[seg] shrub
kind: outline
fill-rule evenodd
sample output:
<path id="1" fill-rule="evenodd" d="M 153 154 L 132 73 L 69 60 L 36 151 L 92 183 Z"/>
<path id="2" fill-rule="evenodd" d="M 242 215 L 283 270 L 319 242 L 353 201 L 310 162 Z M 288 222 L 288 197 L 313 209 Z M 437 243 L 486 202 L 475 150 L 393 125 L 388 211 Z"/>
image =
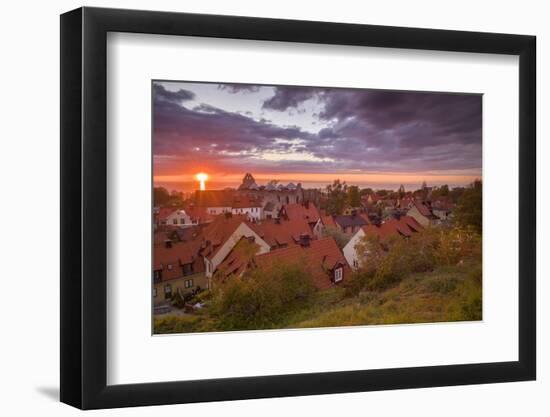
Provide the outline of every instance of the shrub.
<path id="1" fill-rule="evenodd" d="M 322 233 L 323 237 L 333 237 L 336 242 L 339 248 L 342 249 L 349 241 L 351 237 L 335 227 L 329 226 L 328 226 L 324 228 Z"/>
<path id="2" fill-rule="evenodd" d="M 254 268 L 241 277 L 231 277 L 223 285 L 217 285 L 212 298 L 211 311 L 218 319 L 222 327 L 227 330 L 273 328 L 287 314 L 306 303 L 315 290 L 311 277 L 304 262 L 280 263 L 266 267 Z"/>
<path id="3" fill-rule="evenodd" d="M 414 234 L 408 239 L 396 237 L 380 240 L 376 237 L 370 236 L 366 237 L 357 246 L 361 267 L 354 275 L 354 281 L 350 285 L 349 292 L 356 293 L 363 288 L 378 290 L 386 288 L 399 282 L 408 274 L 432 271 L 435 267 L 454 265 L 469 259 L 481 259 L 481 238 L 473 229 L 456 228 L 450 229 L 431 227 Z"/>

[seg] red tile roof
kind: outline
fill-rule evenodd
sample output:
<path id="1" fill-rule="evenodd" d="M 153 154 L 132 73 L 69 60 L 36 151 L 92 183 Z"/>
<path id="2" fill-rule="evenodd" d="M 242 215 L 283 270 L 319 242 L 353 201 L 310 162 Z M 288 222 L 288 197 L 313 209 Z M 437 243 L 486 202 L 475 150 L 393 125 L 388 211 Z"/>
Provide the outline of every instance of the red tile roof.
<path id="1" fill-rule="evenodd" d="M 231 204 L 229 205 L 233 208 L 245 208 L 258 207 L 262 207 L 261 201 L 257 199 L 251 198 L 247 196 L 235 196 Z"/>
<path id="2" fill-rule="evenodd" d="M 332 237 L 309 241 L 310 245 L 305 247 L 298 245 L 294 245 L 288 248 L 278 249 L 265 254 L 258 255 L 255 259 L 258 266 L 268 266 L 280 263 L 298 263 L 308 269 L 311 274 L 314 285 L 319 289 L 325 289 L 333 286 L 332 275 L 333 268 L 341 265 L 344 269 L 344 280 L 350 272 L 349 266 L 346 261 L 345 258 Z"/>
<path id="3" fill-rule="evenodd" d="M 179 278 L 183 276 L 181 265 L 192 263 L 193 267 L 193 273 L 204 272 L 204 261 L 200 255 L 201 241 L 197 239 L 192 241 L 179 243 L 173 243 L 171 249 L 164 246 L 155 246 L 153 252 L 153 270 L 162 270 L 162 281 Z"/>
<path id="4" fill-rule="evenodd" d="M 285 205 L 287 216 L 291 219 L 305 219 L 309 223 L 315 223 L 319 220 L 320 216 L 319 210 L 317 208 L 314 204 L 310 202 L 311 203 L 297 204 L 291 204 Z"/>
<path id="5" fill-rule="evenodd" d="M 311 230 L 309 224 L 305 219 L 287 219 L 267 219 L 257 223 L 247 222 L 250 228 L 254 230 L 270 247 L 274 247 L 294 244 L 299 241 L 300 235 L 304 234 L 311 235 Z"/>
<path id="6" fill-rule="evenodd" d="M 204 253 L 205 256 L 211 259 L 229 238 L 242 222 L 246 222 L 246 216 L 242 215 L 234 215 L 228 216 L 223 214 L 214 217 L 214 220 L 205 227 L 202 235 L 204 239 L 206 246 Z"/>
<path id="7" fill-rule="evenodd" d="M 436 218 L 437 220 L 437 216 L 434 215 L 431 209 L 427 204 L 417 200 L 415 200 L 414 205 L 422 215 L 428 218 Z"/>
<path id="8" fill-rule="evenodd" d="M 395 219 L 388 220 L 379 226 L 369 225 L 362 228 L 367 235 L 375 236 L 379 238 L 384 239 L 394 236 L 400 236 L 409 237 L 413 234 L 421 230 L 422 226 L 413 218 L 409 216 L 402 216 L 399 220 Z"/>
<path id="9" fill-rule="evenodd" d="M 423 228 L 423 226 L 414 218 L 410 216 L 402 216 L 399 221 L 406 223 L 408 227 L 412 230 L 416 232 L 420 232 Z"/>
<path id="10" fill-rule="evenodd" d="M 245 271 L 248 266 L 249 259 L 247 257 L 245 246 L 250 242 L 243 236 L 230 252 L 222 262 L 217 266 L 216 271 L 223 274 L 223 280 L 231 275 L 238 276 Z M 260 246 L 253 244 L 257 250 Z"/>

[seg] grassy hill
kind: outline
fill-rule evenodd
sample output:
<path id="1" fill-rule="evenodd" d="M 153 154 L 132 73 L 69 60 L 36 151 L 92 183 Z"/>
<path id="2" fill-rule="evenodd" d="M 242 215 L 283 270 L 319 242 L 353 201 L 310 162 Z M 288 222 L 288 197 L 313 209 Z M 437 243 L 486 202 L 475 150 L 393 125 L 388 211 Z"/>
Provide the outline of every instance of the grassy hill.
<path id="1" fill-rule="evenodd" d="M 365 290 L 355 293 L 344 287 L 338 287 L 314 293 L 306 302 L 291 309 L 283 314 L 276 315 L 272 320 L 261 325 L 251 325 L 249 329 L 313 328 L 324 327 L 363 325 L 482 320 L 482 295 L 481 262 L 470 262 L 452 266 L 440 266 L 429 272 L 410 274 L 393 286 L 385 289 L 372 291 Z M 234 328 L 207 308 L 195 314 L 183 316 L 169 316 L 155 319 L 155 333 L 203 332 L 229 330 L 247 330 L 248 327 Z"/>

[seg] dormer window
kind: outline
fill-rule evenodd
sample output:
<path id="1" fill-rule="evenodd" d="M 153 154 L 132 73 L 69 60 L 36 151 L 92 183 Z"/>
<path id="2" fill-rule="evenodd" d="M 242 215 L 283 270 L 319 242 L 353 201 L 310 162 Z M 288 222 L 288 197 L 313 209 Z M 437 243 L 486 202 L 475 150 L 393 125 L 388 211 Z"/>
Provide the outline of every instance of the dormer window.
<path id="1" fill-rule="evenodd" d="M 343 277 L 343 267 L 338 267 L 334 269 L 334 282 L 338 282 L 342 281 Z"/>

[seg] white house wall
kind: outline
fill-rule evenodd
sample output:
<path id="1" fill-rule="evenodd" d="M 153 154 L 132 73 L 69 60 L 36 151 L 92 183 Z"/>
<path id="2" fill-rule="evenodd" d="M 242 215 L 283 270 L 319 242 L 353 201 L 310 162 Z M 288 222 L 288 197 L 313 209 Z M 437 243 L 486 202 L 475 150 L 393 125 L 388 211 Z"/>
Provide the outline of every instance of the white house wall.
<path id="1" fill-rule="evenodd" d="M 252 207 L 248 208 L 233 208 L 232 210 L 232 214 L 237 215 L 246 215 L 250 218 L 252 219 L 259 220 L 263 219 L 263 208 L 259 207 Z"/>
<path id="2" fill-rule="evenodd" d="M 352 237 L 348 243 L 344 246 L 343 251 L 344 256 L 350 266 L 355 270 L 355 260 L 359 264 L 359 259 L 357 251 L 356 246 L 361 240 L 365 236 L 365 232 L 360 228 Z"/>
<path id="3" fill-rule="evenodd" d="M 262 254 L 270 251 L 270 246 L 257 234 L 244 223 L 241 223 L 233 233 L 226 241 L 211 260 L 211 267 L 209 273 L 207 269 L 207 276 L 211 277 L 219 264 L 226 258 L 229 253 L 242 237 L 254 237 L 256 244 L 260 246 L 257 254 Z"/>

